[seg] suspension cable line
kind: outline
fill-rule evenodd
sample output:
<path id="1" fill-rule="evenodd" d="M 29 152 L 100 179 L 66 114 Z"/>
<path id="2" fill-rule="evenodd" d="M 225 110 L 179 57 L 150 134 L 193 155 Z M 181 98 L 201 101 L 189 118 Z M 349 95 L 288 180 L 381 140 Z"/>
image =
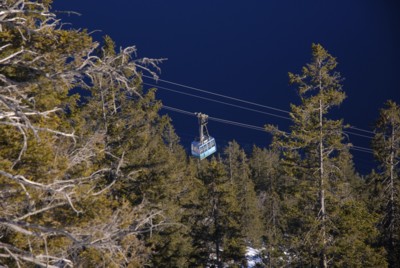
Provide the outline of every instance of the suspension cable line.
<path id="1" fill-rule="evenodd" d="M 169 84 L 189 89 L 208 94 L 228 99 L 248 104 L 260 107 L 277 111 L 282 112 L 287 114 L 291 113 L 289 111 L 257 103 L 225 95 L 216 93 L 202 89 L 201 89 L 183 84 L 170 81 L 162 79 L 158 79 L 155 81 L 160 81 Z M 348 127 L 354 130 L 371 134 L 375 134 L 375 132 L 368 130 L 367 130 L 353 126 Z M 152 76 L 142 75 L 143 77 L 155 80 Z M 178 91 L 173 91 L 171 88 L 170 91 L 171 91 L 182 94 L 184 92 Z M 352 133 L 352 135 L 356 135 L 362 137 L 364 137 L 359 134 Z M 161 88 L 160 86 L 152 85 L 153 87 L 157 87 Z M 232 104 L 227 104 L 231 106 L 237 107 Z M 280 115 L 276 115 L 268 114 L 277 117 Z M 250 108 L 245 108 L 246 110 L 250 110 Z M 206 99 L 208 99 L 204 97 L 200 98 Z M 166 88 L 162 88 L 162 89 L 167 90 Z M 213 100 L 215 102 L 219 102 L 214 100 Z M 372 137 L 367 137 L 370 138 Z"/>
<path id="2" fill-rule="evenodd" d="M 190 112 L 180 109 L 169 106 L 163 104 L 161 108 L 164 109 L 169 110 L 180 113 L 192 116 L 196 116 L 195 113 Z"/>
<path id="3" fill-rule="evenodd" d="M 353 146 L 349 148 L 352 150 L 357 151 L 370 154 L 373 154 L 373 151 L 371 151 L 367 148 L 357 146 Z"/>
<path id="4" fill-rule="evenodd" d="M 271 113 L 258 110 L 246 107 L 239 105 L 229 103 L 213 99 L 201 96 L 172 89 L 143 82 L 143 84 L 149 86 L 168 91 L 197 98 L 226 105 L 246 110 L 254 112 L 268 115 L 287 120 L 291 120 L 289 117 L 278 115 Z M 345 133 L 365 138 L 372 139 L 372 137 L 365 135 L 356 133 L 349 131 L 344 131 Z"/>
<path id="5" fill-rule="evenodd" d="M 266 131 L 265 129 L 261 127 L 243 123 L 223 119 L 209 116 L 208 119 L 214 121 L 239 127 L 246 128 L 250 129 L 264 132 Z M 162 108 L 168 110 L 184 114 L 191 116 L 196 116 L 196 114 L 192 112 L 187 111 L 173 107 L 165 105 L 163 105 Z M 353 150 L 366 153 L 373 154 L 373 150 L 368 148 L 353 145 L 349 148 Z"/>
<path id="6" fill-rule="evenodd" d="M 360 131 L 361 132 L 363 132 L 371 134 L 377 134 L 373 131 L 370 131 L 359 128 L 352 126 L 349 127 L 349 128 Z"/>
<path id="7" fill-rule="evenodd" d="M 263 114 L 272 116 L 287 120 L 290 120 L 290 118 L 285 116 L 278 115 L 271 113 L 258 110 L 238 105 L 225 102 L 209 98 L 192 94 L 175 90 L 173 89 L 168 88 L 147 83 L 143 82 L 143 84 L 148 86 L 155 87 L 159 89 L 165 90 L 176 93 L 193 97 L 197 98 L 202 99 L 213 102 L 218 103 L 225 105 L 234 107 L 246 110 Z"/>
<path id="8" fill-rule="evenodd" d="M 373 153 L 373 150 L 368 148 L 357 146 L 354 145 L 351 147 L 357 150 L 363 151 L 369 153 Z"/>
<path id="9" fill-rule="evenodd" d="M 232 97 L 225 95 L 212 92 L 190 86 L 169 81 L 161 79 L 156 79 L 159 81 L 169 84 L 182 87 L 200 92 L 205 93 L 216 96 L 240 102 L 269 109 L 277 111 L 284 113 L 289 113 L 289 111 L 261 104 L 244 100 L 242 99 Z M 153 77 L 145 75 L 141 76 L 151 79 L 155 80 L 154 79 Z"/>
<path id="10" fill-rule="evenodd" d="M 265 132 L 265 129 L 261 127 L 243 123 L 232 121 L 214 117 L 209 116 L 208 119 L 212 121 L 221 122 L 219 123 L 229 124 L 240 127 L 256 130 L 260 131 Z M 180 109 L 169 106 L 163 105 L 162 108 L 168 110 L 181 113 L 192 116 L 196 116 L 195 113 L 193 113 Z"/>
<path id="11" fill-rule="evenodd" d="M 357 136 L 365 138 L 372 139 L 373 137 L 361 134 L 356 133 L 349 131 L 345 130 L 347 131 L 343 131 L 348 134 Z"/>
<path id="12" fill-rule="evenodd" d="M 247 128 L 259 131 L 265 132 L 265 129 L 261 127 L 256 126 L 242 123 L 228 120 L 213 117 L 209 117 L 210 120 L 222 123 L 234 125 L 240 127 Z"/>

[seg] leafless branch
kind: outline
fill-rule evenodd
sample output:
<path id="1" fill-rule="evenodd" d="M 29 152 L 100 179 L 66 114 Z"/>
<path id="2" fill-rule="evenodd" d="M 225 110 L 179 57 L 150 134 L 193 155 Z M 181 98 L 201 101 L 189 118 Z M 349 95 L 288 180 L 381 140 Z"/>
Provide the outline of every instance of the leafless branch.
<path id="1" fill-rule="evenodd" d="M 122 176 L 129 178 L 142 170 L 132 171 L 124 175 L 125 152 L 120 156 L 115 156 L 111 165 L 98 167 L 95 163 L 99 154 L 113 155 L 104 148 L 105 139 L 104 132 L 100 131 L 89 137 L 75 134 L 74 130 L 46 123 L 59 120 L 66 104 L 56 105 L 49 108 L 38 108 L 35 89 L 43 87 L 65 94 L 68 89 L 75 87 L 98 89 L 104 98 L 104 109 L 112 108 L 114 113 L 118 111 L 119 90 L 142 97 L 136 83 L 142 72 L 150 73 L 155 79 L 160 71 L 159 65 L 164 59 L 137 58 L 135 46 L 123 48 L 116 54 L 108 55 L 103 50 L 103 55 L 99 55 L 99 44 L 94 42 L 73 55 L 58 55 L 54 63 L 54 52 L 41 50 L 29 45 L 20 46 L 11 41 L 0 45 L 0 64 L 19 73 L 20 69 L 28 71 L 23 80 L 5 73 L 0 72 L 0 128 L 13 129 L 17 136 L 15 140 L 19 142 L 13 159 L 5 159 L 12 164 L 0 170 L 0 178 L 14 189 L 0 190 L 1 205 L 8 209 L 0 214 L 0 227 L 26 238 L 24 249 L 0 241 L 1 258 L 14 259 L 17 266 L 24 266 L 26 262 L 43 267 L 59 267 L 62 261 L 65 267 L 73 267 L 73 260 L 67 258 L 61 253 L 53 254 L 50 249 L 50 239 L 61 236 L 72 242 L 64 251 L 81 251 L 83 246 L 95 248 L 103 252 L 110 252 L 113 256 L 120 254 L 128 261 L 128 253 L 122 248 L 120 240 L 126 237 L 134 236 L 160 228 L 167 224 L 163 212 L 159 210 L 147 211 L 144 207 L 144 203 L 135 207 L 129 206 L 124 210 L 119 209 L 101 223 L 90 226 L 76 226 L 70 227 L 48 226 L 34 220 L 45 213 L 49 215 L 61 207 L 79 214 L 85 213 L 79 203 L 82 199 L 94 199 L 110 190 Z M 0 1 L 0 32 L 9 31 L 27 44 L 35 37 L 56 38 L 47 33 L 59 30 L 62 24 L 43 2 L 30 0 L 18 0 L 16 1 Z M 49 136 L 53 137 L 56 143 L 68 142 L 56 149 L 57 155 L 66 161 L 65 166 L 54 168 L 59 170 L 48 170 L 41 179 L 19 167 L 30 148 L 31 140 L 39 140 Z M 108 185 L 104 185 L 105 177 L 112 169 L 116 176 Z M 39 243 L 43 254 L 35 255 L 35 243 Z M 81 172 L 81 163 L 86 164 L 87 170 Z M 94 188 L 98 192 L 91 194 Z M 113 100 L 112 105 L 106 100 Z"/>
<path id="2" fill-rule="evenodd" d="M 14 221 L 21 221 L 31 216 L 33 216 L 55 208 L 62 206 L 66 204 L 65 202 L 61 202 L 56 204 L 47 206 L 41 209 L 30 212 L 22 216 L 15 219 Z"/>

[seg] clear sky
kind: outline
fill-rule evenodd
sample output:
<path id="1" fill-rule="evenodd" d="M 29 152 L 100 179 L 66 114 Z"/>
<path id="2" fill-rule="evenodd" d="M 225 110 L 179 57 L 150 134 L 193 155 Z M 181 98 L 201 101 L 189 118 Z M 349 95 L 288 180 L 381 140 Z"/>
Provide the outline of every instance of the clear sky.
<path id="1" fill-rule="evenodd" d="M 138 57 L 169 58 L 162 66 L 161 79 L 171 81 L 289 111 L 289 104 L 299 102 L 294 88 L 288 85 L 288 71 L 298 73 L 303 65 L 310 61 L 312 43 L 321 43 L 339 61 L 338 70 L 344 79 L 343 86 L 348 97 L 339 109 L 333 110 L 332 117 L 345 119 L 345 123 L 370 131 L 385 100 L 391 99 L 400 104 L 400 5 L 395 0 L 337 0 L 333 1 L 319 0 L 262 0 L 239 1 L 205 0 L 201 1 L 165 0 L 64 1 L 55 0 L 52 10 L 73 11 L 80 12 L 81 16 L 63 16 L 63 22 L 72 22 L 72 27 L 101 31 L 94 34 L 99 41 L 102 35 L 110 35 L 119 46 L 135 45 L 138 49 Z M 283 130 L 288 128 L 287 120 L 174 93 L 159 89 L 158 97 L 166 105 L 193 112 L 203 112 L 215 117 L 260 126 L 267 124 L 279 125 Z M 221 143 L 234 139 L 246 147 L 254 145 L 266 146 L 270 138 L 268 134 L 258 131 L 210 122 L 209 131 Z M 195 118 L 183 114 L 168 112 L 185 146 L 197 135 L 197 122 Z M 354 152 L 357 168 L 363 174 L 371 168 L 372 156 L 361 152 Z M 350 135 L 350 142 L 358 146 L 369 147 L 370 139 Z M 197 92 L 159 82 L 160 86 L 195 94 Z M 264 111 L 282 115 L 278 112 L 264 109 Z M 371 135 L 363 132 L 356 132 L 363 135 Z M 202 95 L 214 99 L 217 97 Z"/>

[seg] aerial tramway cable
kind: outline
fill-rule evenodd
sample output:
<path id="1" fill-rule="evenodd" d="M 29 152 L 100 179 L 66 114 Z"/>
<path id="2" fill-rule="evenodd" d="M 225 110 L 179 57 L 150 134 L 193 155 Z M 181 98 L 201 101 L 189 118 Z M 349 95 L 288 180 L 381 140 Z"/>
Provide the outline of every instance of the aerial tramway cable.
<path id="1" fill-rule="evenodd" d="M 254 112 L 268 115 L 287 120 L 291 120 L 289 117 L 267 112 L 256 109 L 245 107 L 241 105 L 235 104 L 230 103 L 218 100 L 181 91 L 165 87 L 165 86 L 156 85 L 144 82 L 145 85 L 157 88 L 175 93 L 197 98 L 233 107 Z M 161 79 L 156 80 L 162 82 L 169 84 L 177 86 L 212 95 L 231 100 L 264 108 L 289 114 L 290 112 L 286 110 L 280 109 L 270 106 L 264 105 L 257 103 L 237 98 L 200 89 L 195 87 L 189 86 L 183 84 Z M 260 131 L 265 131 L 265 129 L 261 127 L 228 120 L 223 119 L 214 117 L 209 117 L 209 120 L 215 121 L 221 123 L 228 124 L 244 128 Z M 193 116 L 195 116 L 195 114 L 187 111 L 169 106 L 164 105 L 163 108 L 169 110 Z M 373 152 L 371 149 L 359 146 L 352 146 L 351 149 L 356 151 L 373 154 Z M 342 131 L 347 134 L 365 138 L 372 139 L 373 137 L 367 135 L 345 130 L 346 131 Z M 352 126 L 347 127 L 353 130 L 362 132 L 370 134 L 375 134 L 375 132 Z M 147 76 L 144 75 L 144 77 L 152 79 L 154 78 Z"/>
<path id="2" fill-rule="evenodd" d="M 260 131 L 266 132 L 266 130 L 265 129 L 261 127 L 243 123 L 223 119 L 209 116 L 208 119 L 214 121 L 221 123 L 228 124 L 239 127 Z M 162 109 L 173 111 L 179 113 L 180 113 L 191 116 L 196 116 L 196 113 L 191 112 L 173 107 L 165 105 L 164 106 L 163 104 Z M 354 146 L 354 145 L 349 149 L 356 151 L 372 154 L 373 154 L 373 150 L 371 149 L 359 146 Z"/>
<path id="3" fill-rule="evenodd" d="M 279 115 L 250 108 L 249 108 L 239 105 L 229 103 L 209 98 L 189 93 L 183 92 L 165 87 L 147 83 L 144 82 L 143 84 L 149 86 L 164 90 L 165 90 L 179 94 L 186 95 L 188 96 L 206 100 L 209 101 L 218 103 L 234 107 L 241 109 L 250 111 L 262 114 L 268 115 L 287 120 L 292 120 L 288 117 Z M 346 130 L 345 133 L 365 138 L 372 139 L 372 137 L 362 134 L 356 133 L 349 131 Z"/>
<path id="4" fill-rule="evenodd" d="M 290 118 L 285 116 L 278 115 L 271 113 L 258 110 L 238 105 L 225 102 L 205 97 L 196 95 L 189 93 L 179 91 L 161 86 L 159 86 L 143 82 L 143 84 L 149 86 L 165 90 L 179 94 L 185 95 L 209 101 L 226 105 L 250 111 L 268 115 L 276 117 L 287 120 L 290 120 Z"/>
<path id="5" fill-rule="evenodd" d="M 221 123 L 228 124 L 240 127 L 251 129 L 259 131 L 265 132 L 265 129 L 261 127 L 243 123 L 223 119 L 209 116 L 208 119 L 212 121 L 220 122 Z M 162 108 L 168 110 L 192 116 L 196 116 L 195 113 L 190 112 L 180 109 L 169 106 L 163 105 Z"/>
<path id="6" fill-rule="evenodd" d="M 232 100 L 239 102 L 248 104 L 272 110 L 277 111 L 288 114 L 290 113 L 290 111 L 282 109 L 253 102 L 221 94 L 216 93 L 209 91 L 180 83 L 170 81 L 162 79 L 158 79 L 155 81 L 158 81 L 177 86 L 204 93 Z M 358 131 L 371 134 L 375 134 L 375 132 L 356 127 L 357 126 L 349 126 L 349 128 Z M 155 80 L 153 77 L 145 75 L 142 76 L 149 79 Z M 182 93 L 181 91 L 173 90 L 169 89 L 172 92 Z M 351 133 L 352 135 L 356 135 L 362 137 L 361 134 Z M 280 117 L 279 115 L 275 115 L 269 114 L 276 117 Z M 157 85 L 152 85 L 152 86 L 156 87 L 160 87 Z M 167 88 L 163 87 L 162 89 L 168 90 Z M 200 98 L 207 99 L 209 98 L 202 97 Z M 248 110 L 251 108 L 245 108 Z M 228 104 L 229 105 L 233 106 L 234 105 Z M 367 138 L 371 138 L 373 137 L 369 137 Z"/>
<path id="7" fill-rule="evenodd" d="M 212 92 L 210 91 L 203 90 L 195 87 L 189 86 L 182 84 L 161 79 L 157 79 L 157 81 L 160 81 L 165 83 L 182 87 L 200 92 L 220 97 L 248 104 L 265 108 L 285 113 L 289 113 L 289 111 L 261 104 L 244 100 L 242 99 L 229 96 Z M 148 78 L 154 80 L 154 78 L 150 76 L 144 75 L 143 76 L 143 77 Z"/>

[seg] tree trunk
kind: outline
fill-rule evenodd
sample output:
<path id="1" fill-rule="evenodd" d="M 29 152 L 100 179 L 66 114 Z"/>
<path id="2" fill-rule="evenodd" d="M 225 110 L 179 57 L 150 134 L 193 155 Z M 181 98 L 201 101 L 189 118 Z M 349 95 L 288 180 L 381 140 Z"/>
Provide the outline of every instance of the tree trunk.
<path id="1" fill-rule="evenodd" d="M 220 258 L 220 232 L 219 213 L 219 201 L 217 196 L 215 196 L 213 198 L 213 214 L 215 230 L 214 240 L 216 257 L 216 263 L 218 268 L 222 268 L 222 264 Z M 213 188 L 214 196 L 216 192 L 216 185 L 214 181 L 213 184 Z"/>
<path id="2" fill-rule="evenodd" d="M 390 246 L 393 250 L 394 249 L 394 245 L 395 217 L 395 196 L 394 175 L 394 140 L 395 136 L 394 129 L 394 123 L 392 123 L 391 143 L 390 160 L 390 201 L 389 207 L 390 211 L 389 220 L 389 240 Z"/>
<path id="3" fill-rule="evenodd" d="M 324 178 L 324 165 L 323 148 L 324 150 L 323 143 L 323 132 L 322 128 L 323 124 L 322 119 L 323 112 L 322 107 L 322 101 L 320 98 L 319 105 L 319 121 L 320 133 L 319 150 L 320 172 L 320 205 L 321 225 L 322 240 L 321 263 L 321 267 L 327 268 L 327 260 L 325 251 L 326 249 L 326 230 L 325 226 L 326 220 L 325 203 Z"/>

